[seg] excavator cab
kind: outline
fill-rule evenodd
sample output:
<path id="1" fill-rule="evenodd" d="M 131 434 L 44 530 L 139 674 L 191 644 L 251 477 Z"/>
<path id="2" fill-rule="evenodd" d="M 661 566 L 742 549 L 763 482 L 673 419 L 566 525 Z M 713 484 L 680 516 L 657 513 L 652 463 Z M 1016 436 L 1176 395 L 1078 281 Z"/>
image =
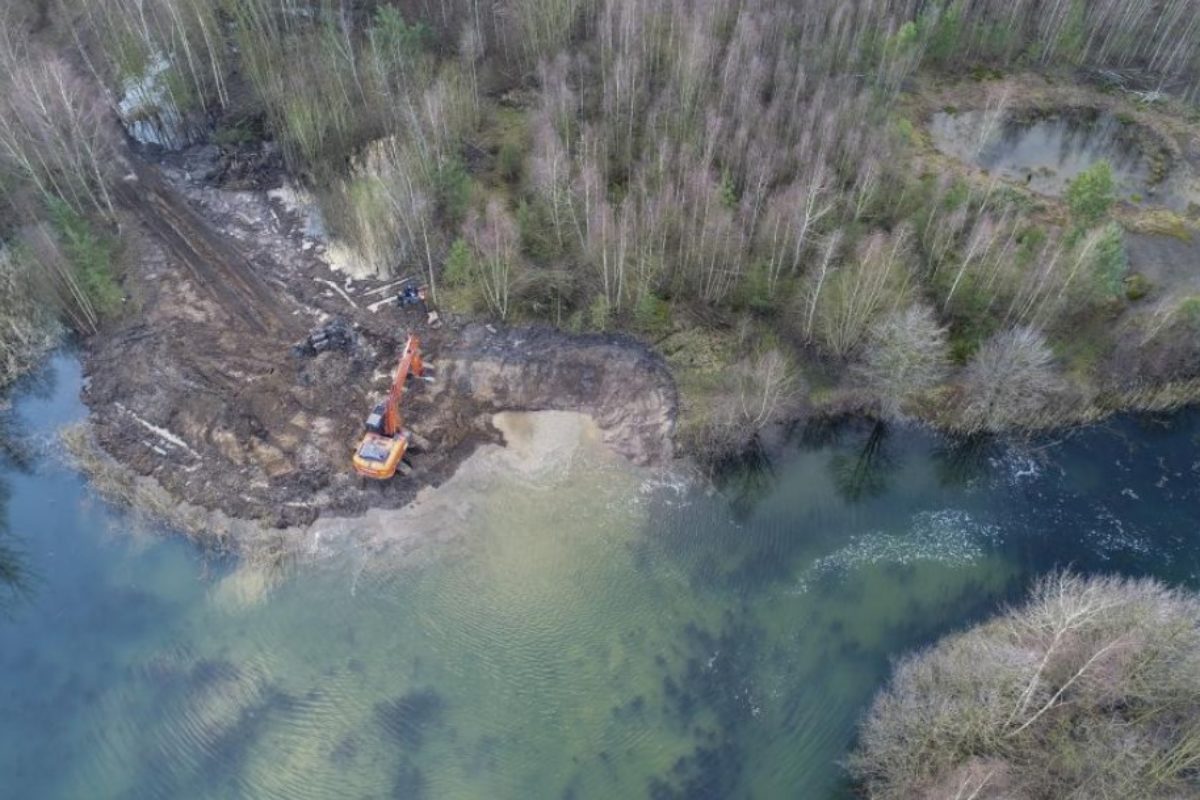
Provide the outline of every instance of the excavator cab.
<path id="1" fill-rule="evenodd" d="M 398 435 L 390 437 L 368 432 L 361 441 L 353 459 L 354 470 L 362 477 L 383 480 L 393 477 L 398 470 L 403 471 L 402 460 L 408 449 L 408 436 L 406 431 L 401 431 Z"/>
<path id="2" fill-rule="evenodd" d="M 365 432 L 352 458 L 353 468 L 360 476 L 377 480 L 388 480 L 398 471 L 407 472 L 402 460 L 408 449 L 411 435 L 403 426 L 400 411 L 400 405 L 406 382 L 410 374 L 423 377 L 424 369 L 419 340 L 415 335 L 409 335 L 387 398 L 385 402 L 375 406 L 365 422 Z"/>
<path id="3" fill-rule="evenodd" d="M 386 405 L 382 403 L 376 405 L 365 421 L 364 427 L 367 432 L 383 435 L 384 421 L 386 414 Z"/>

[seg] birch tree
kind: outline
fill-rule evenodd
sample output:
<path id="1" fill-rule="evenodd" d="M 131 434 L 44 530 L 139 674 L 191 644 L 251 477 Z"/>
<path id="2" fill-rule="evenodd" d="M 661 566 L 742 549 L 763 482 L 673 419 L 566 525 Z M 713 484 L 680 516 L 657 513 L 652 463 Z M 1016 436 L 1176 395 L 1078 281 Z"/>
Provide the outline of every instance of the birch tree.
<path id="1" fill-rule="evenodd" d="M 963 424 L 971 430 L 992 432 L 1036 424 L 1043 413 L 1051 396 L 1062 388 L 1062 383 L 1054 365 L 1054 356 L 1042 334 L 1029 327 L 1017 327 L 998 333 L 985 342 L 967 365 L 963 379 L 967 402 L 962 411 Z"/>
<path id="2" fill-rule="evenodd" d="M 969 631 L 950 636 L 929 649 L 903 658 L 868 713 L 849 766 L 863 796 L 873 800 L 906 800 L 910 798 L 1123 797 L 1165 800 L 1194 794 L 1194 768 L 1200 760 L 1200 734 L 1194 724 L 1200 708 L 1196 676 L 1200 661 L 1200 597 L 1150 580 L 1055 573 L 1035 583 L 1024 603 Z"/>
<path id="3" fill-rule="evenodd" d="M 935 387 L 948 375 L 950 364 L 946 329 L 939 324 L 932 309 L 922 304 L 914 304 L 904 309 L 890 312 L 873 324 L 864 347 L 864 357 L 856 370 L 864 385 L 875 399 L 883 418 L 901 418 L 907 402 L 919 394 Z"/>
<path id="4" fill-rule="evenodd" d="M 79 212 L 93 209 L 110 214 L 114 208 L 108 186 L 117 163 L 116 149 L 104 102 L 77 77 L 66 62 L 57 57 L 39 53 L 22 40 L 20 30 L 0 29 L 0 138 L 0 165 L 31 185 L 45 200 L 60 199 Z"/>
<path id="5" fill-rule="evenodd" d="M 473 210 L 464 224 L 464 234 L 474 253 L 478 266 L 477 277 L 489 310 L 501 319 L 506 319 L 510 311 L 510 294 L 518 252 L 518 230 L 515 222 L 497 199 L 491 198 L 487 204 L 483 215 Z"/>

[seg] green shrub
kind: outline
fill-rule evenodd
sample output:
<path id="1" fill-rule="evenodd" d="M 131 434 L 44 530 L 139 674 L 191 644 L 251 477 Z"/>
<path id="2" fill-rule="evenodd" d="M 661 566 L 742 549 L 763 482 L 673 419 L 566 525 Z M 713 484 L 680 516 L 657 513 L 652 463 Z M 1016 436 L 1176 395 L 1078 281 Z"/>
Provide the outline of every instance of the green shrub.
<path id="1" fill-rule="evenodd" d="M 392 54 L 399 58 L 415 59 L 433 44 L 433 33 L 429 26 L 423 22 L 409 24 L 399 10 L 391 6 L 382 6 L 377 8 L 373 23 L 367 34 L 373 45 L 380 51 Z"/>
<path id="2" fill-rule="evenodd" d="M 1183 324 L 1187 326 L 1192 332 L 1200 332 L 1200 296 L 1190 296 L 1181 301 L 1177 306 L 1176 313 Z"/>
<path id="3" fill-rule="evenodd" d="M 787 293 L 782 291 L 772 292 L 770 284 L 769 265 L 765 262 L 760 260 L 751 264 L 743 278 L 740 292 L 742 304 L 757 312 L 764 313 L 773 310 L 777 304 L 777 297 Z"/>
<path id="4" fill-rule="evenodd" d="M 118 244 L 116 238 L 97 229 L 89 219 L 75 211 L 62 201 L 51 201 L 50 206 L 51 218 L 59 238 L 63 252 L 67 258 L 78 282 L 91 304 L 101 317 L 110 316 L 120 307 L 123 296 L 115 276 L 115 260 Z"/>
<path id="5" fill-rule="evenodd" d="M 720 201 L 724 207 L 731 210 L 737 208 L 739 198 L 733 178 L 729 171 L 725 170 L 722 174 L 719 190 Z"/>
<path id="6" fill-rule="evenodd" d="M 520 182 L 523 173 L 526 148 L 523 143 L 509 140 L 502 143 L 497 158 L 497 166 L 500 174 L 504 180 L 514 185 Z"/>
<path id="7" fill-rule="evenodd" d="M 256 130 L 256 126 L 251 120 L 239 119 L 216 128 L 212 135 L 212 142 L 219 145 L 232 145 L 249 144 L 261 137 L 261 132 Z"/>
<path id="8" fill-rule="evenodd" d="M 551 215 L 545 204 L 536 198 L 533 202 L 522 201 L 518 207 L 517 216 L 520 233 L 522 251 L 536 261 L 546 263 L 561 255 L 562 248 L 555 232 Z"/>
<path id="9" fill-rule="evenodd" d="M 1097 244 L 1092 263 L 1092 274 L 1094 285 L 1102 298 L 1119 297 L 1122 292 L 1128 265 L 1128 258 L 1125 247 L 1123 232 L 1117 224 L 1111 224 L 1106 227 L 1100 240 Z"/>
<path id="10" fill-rule="evenodd" d="M 1073 216 L 1079 224 L 1089 227 L 1099 222 L 1108 212 L 1116 200 L 1115 191 L 1115 182 L 1110 164 L 1106 160 L 1101 160 L 1082 172 L 1067 185 L 1066 198 Z"/>
<path id="11" fill-rule="evenodd" d="M 962 44 L 961 34 L 962 28 L 962 5 L 958 2 L 946 4 L 947 7 L 930 4 L 932 8 L 921 16 L 919 24 L 926 31 L 927 41 L 926 57 L 934 63 L 943 64 L 951 60 L 957 53 Z"/>
<path id="12" fill-rule="evenodd" d="M 1131 301 L 1137 301 L 1143 299 L 1149 293 L 1152 288 L 1151 282 L 1144 276 L 1138 273 L 1134 273 L 1126 277 L 1123 282 L 1124 290 L 1126 298 Z"/>
<path id="13" fill-rule="evenodd" d="M 590 327 L 597 330 L 605 330 L 608 326 L 611 314 L 611 307 L 606 297 L 602 294 L 597 294 L 587 309 L 588 322 Z"/>
<path id="14" fill-rule="evenodd" d="M 645 292 L 637 301 L 634 311 L 634 319 L 638 328 L 648 333 L 667 333 L 671 328 L 671 315 L 670 306 L 668 302 L 652 292 Z"/>
<path id="15" fill-rule="evenodd" d="M 443 161 L 438 167 L 435 175 L 434 186 L 438 209 L 447 227 L 457 227 L 465 217 L 471 200 L 472 188 L 472 181 L 461 159 L 456 157 Z"/>
<path id="16" fill-rule="evenodd" d="M 445 263 L 443 279 L 448 286 L 455 288 L 466 286 L 471 282 L 473 270 L 473 259 L 470 247 L 463 238 L 459 237 L 452 244 Z"/>

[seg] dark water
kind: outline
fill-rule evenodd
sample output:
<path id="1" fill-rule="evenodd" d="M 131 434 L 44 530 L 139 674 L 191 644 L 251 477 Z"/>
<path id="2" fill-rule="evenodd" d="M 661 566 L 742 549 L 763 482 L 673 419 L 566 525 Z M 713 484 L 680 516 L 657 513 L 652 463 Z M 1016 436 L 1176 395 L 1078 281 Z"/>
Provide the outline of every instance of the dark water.
<path id="1" fill-rule="evenodd" d="M 205 559 L 179 537 L 164 537 L 94 499 L 81 479 L 54 459 L 53 430 L 79 416 L 77 364 L 61 356 L 40 388 L 20 395 L 13 425 L 31 439 L 37 455 L 23 466 L 6 461 L 0 576 L 20 575 L 22 590 L 0 590 L 0 796 L 19 798 L 304 798 L 711 798 L 838 797 L 846 791 L 838 762 L 852 742 L 855 722 L 886 674 L 890 658 L 991 613 L 1053 567 L 1153 575 L 1191 586 L 1200 584 L 1198 415 L 1130 420 L 1018 449 L 983 441 L 954 446 L 920 431 L 851 425 L 812 433 L 782 463 L 745 469 L 715 496 L 633 469 L 587 445 L 556 475 L 498 480 L 462 519 L 461 543 L 418 567 L 374 570 L 359 552 L 324 557 L 281 577 Z"/>

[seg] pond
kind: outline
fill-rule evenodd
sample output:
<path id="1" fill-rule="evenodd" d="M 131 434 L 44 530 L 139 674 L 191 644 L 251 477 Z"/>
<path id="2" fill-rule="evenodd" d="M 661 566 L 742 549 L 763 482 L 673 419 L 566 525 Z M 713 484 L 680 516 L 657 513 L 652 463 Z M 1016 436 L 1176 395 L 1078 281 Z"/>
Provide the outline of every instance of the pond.
<path id="1" fill-rule="evenodd" d="M 630 468 L 584 435 L 562 469 L 496 474 L 455 522 L 461 533 L 412 566 L 377 569 L 361 551 L 327 553 L 275 580 L 246 566 L 206 558 L 180 536 L 163 535 L 95 498 L 82 478 L 56 459 L 52 432 L 81 416 L 79 363 L 63 355 L 14 404 L 15 425 L 35 444 L 35 458 L 5 467 L 0 559 L 22 576 L 24 590 L 6 594 L 0 629 L 0 765 L 6 796 L 24 798 L 616 798 L 841 797 L 847 791 L 838 761 L 851 745 L 857 720 L 888 672 L 889 659 L 989 614 L 1055 566 L 1154 575 L 1192 586 L 1200 583 L 1199 415 L 1135 419 L 1017 448 L 985 441 L 954 444 L 919 430 L 850 424 L 808 431 L 778 462 L 745 466 L 712 495 L 673 477 Z"/>
<path id="2" fill-rule="evenodd" d="M 935 148 L 967 163 L 973 163 L 1003 179 L 1026 184 L 1032 191 L 1049 196 L 1062 196 L 1070 181 L 1099 160 L 1107 160 L 1112 168 L 1120 199 L 1146 205 L 1164 206 L 1182 212 L 1198 197 L 1186 188 L 1184 176 L 1171 174 L 1171 159 L 1164 146 L 1149 129 L 1107 113 L 1085 109 L 1070 109 L 1057 113 L 974 111 L 937 112 L 930 121 L 930 132 Z"/>

